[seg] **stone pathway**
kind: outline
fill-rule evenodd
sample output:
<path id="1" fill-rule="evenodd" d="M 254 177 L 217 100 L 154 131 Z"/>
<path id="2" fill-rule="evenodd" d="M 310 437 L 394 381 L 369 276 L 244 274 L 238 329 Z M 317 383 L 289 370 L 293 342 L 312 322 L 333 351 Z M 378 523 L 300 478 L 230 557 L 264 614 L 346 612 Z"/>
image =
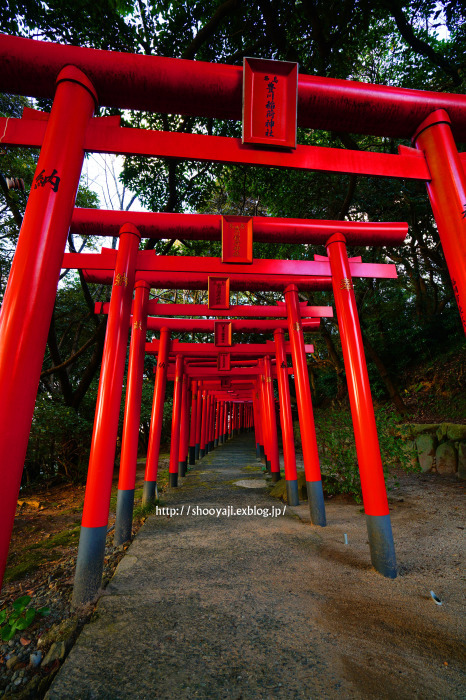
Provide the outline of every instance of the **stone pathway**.
<path id="1" fill-rule="evenodd" d="M 399 583 L 383 579 L 370 568 L 364 522 L 356 504 L 330 505 L 329 528 L 321 529 L 305 524 L 307 505 L 283 512 L 285 506 L 268 496 L 260 463 L 256 459 L 253 433 L 246 433 L 211 452 L 190 471 L 179 489 L 169 492 L 164 506 L 174 510 L 150 517 L 133 542 L 99 604 L 94 620 L 84 629 L 48 693 L 49 700 L 126 700 L 200 698 L 248 699 L 257 698 L 366 698 L 461 697 L 460 686 L 452 668 L 447 678 L 442 659 L 448 654 L 450 666 L 461 639 L 451 633 L 452 620 L 431 621 L 436 608 L 407 586 L 416 610 L 416 625 L 423 625 L 419 638 L 412 632 L 407 642 L 404 626 L 411 623 L 404 609 L 406 592 Z M 351 546 L 345 546 L 343 533 L 347 533 Z M 231 514 L 244 508 L 245 514 Z"/>

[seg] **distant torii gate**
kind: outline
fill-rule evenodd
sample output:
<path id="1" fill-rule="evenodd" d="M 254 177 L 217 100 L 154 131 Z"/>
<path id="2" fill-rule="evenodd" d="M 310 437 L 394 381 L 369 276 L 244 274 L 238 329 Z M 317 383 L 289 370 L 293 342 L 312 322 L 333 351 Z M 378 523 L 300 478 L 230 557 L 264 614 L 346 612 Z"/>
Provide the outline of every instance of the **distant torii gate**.
<path id="1" fill-rule="evenodd" d="M 127 307 L 131 298 L 130 280 L 135 278 L 149 286 L 175 288 L 206 288 L 213 277 L 220 285 L 220 308 L 229 308 L 229 288 L 254 289 L 285 289 L 288 323 L 297 388 L 298 405 L 306 479 L 312 524 L 326 525 L 324 501 L 305 352 L 297 286 L 293 281 L 308 289 L 323 289 L 333 286 L 342 331 L 342 345 L 348 344 L 344 351 L 345 361 L 350 369 L 348 373 L 349 394 L 354 398 L 353 417 L 364 501 L 366 505 L 371 558 L 375 567 L 387 575 L 394 575 L 395 558 L 383 472 L 373 410 L 359 329 L 355 324 L 357 313 L 354 296 L 346 294 L 352 287 L 352 276 L 395 277 L 396 271 L 394 265 L 364 264 L 359 258 L 348 260 L 344 238 L 335 234 L 328 242 L 329 258 L 315 255 L 315 261 L 285 261 L 253 260 L 248 265 L 221 263 L 215 258 L 191 258 L 187 256 L 157 256 L 151 251 L 138 252 L 129 276 L 128 253 L 120 263 L 120 253 L 106 248 L 99 254 L 65 254 L 63 266 L 83 269 L 86 280 L 128 287 Z M 104 502 L 109 504 L 109 486 L 112 474 L 117 425 L 116 414 L 112 423 L 106 420 L 104 389 L 98 398 L 88 477 L 90 487 L 86 492 L 83 514 L 83 533 L 79 547 L 74 598 L 77 603 L 89 595 L 91 581 L 94 589 L 99 583 L 105 545 L 106 525 L 102 525 L 105 511 L 94 506 L 97 492 L 107 494 Z M 174 401 L 174 414 L 172 426 L 179 426 L 181 398 Z M 171 474 L 178 473 L 178 446 L 175 442 L 171 465 Z M 108 395 L 113 392 L 116 379 L 124 371 L 122 354 L 118 374 L 111 370 L 112 383 Z M 405 225 L 395 225 L 392 240 L 406 230 Z M 107 335 L 102 367 L 102 378 L 107 364 Z M 119 332 L 128 325 L 129 319 L 121 317 Z M 161 425 L 161 409 L 154 423 Z M 125 228 L 134 233 L 138 229 L 128 224 Z M 104 479 L 107 485 L 97 489 L 97 484 Z M 112 300 L 109 307 L 109 324 L 112 313 Z M 155 491 L 155 479 L 146 479 L 147 484 L 153 482 Z M 180 382 L 182 362 L 180 357 Z M 99 513 L 98 519 L 91 513 Z"/>
<path id="2" fill-rule="evenodd" d="M 232 119 L 240 118 L 243 82 L 249 109 L 257 103 L 260 125 L 266 100 L 255 100 L 254 71 L 250 58 L 243 68 L 166 58 L 133 55 L 53 44 L 2 35 L 0 39 L 0 89 L 8 92 L 55 98 L 50 117 L 27 109 L 23 119 L 0 119 L 1 143 L 42 147 L 0 316 L 0 420 L 3 432 L 0 453 L 4 456 L 0 502 L 0 577 L 4 569 L 39 377 L 65 244 L 85 150 L 182 158 L 417 179 L 426 181 L 461 316 L 466 327 L 466 243 L 465 226 L 466 181 L 462 164 L 465 155 L 458 154 L 453 136 L 463 140 L 466 134 L 466 98 L 461 95 L 448 95 L 308 76 L 295 76 L 296 88 L 286 94 L 297 101 L 299 126 L 399 137 L 413 137 L 414 150 L 400 146 L 397 155 L 305 146 L 289 147 L 294 125 L 285 123 L 282 142 L 250 133 L 251 124 L 243 124 L 246 140 L 121 128 L 118 118 L 91 119 L 99 97 L 103 105 Z M 358 326 L 354 324 L 354 296 L 351 290 L 351 273 L 345 250 L 347 238 L 338 224 L 326 238 L 338 315 L 347 347 L 355 348 L 344 355 L 347 371 L 354 359 L 360 365 L 361 340 Z M 387 506 L 373 501 L 370 494 L 363 494 L 371 539 L 385 541 L 389 524 Z M 383 551 L 380 558 L 373 550 L 372 562 L 384 575 L 395 576 L 394 552 Z M 373 432 L 373 413 L 360 413 L 361 427 L 366 419 L 369 432 Z M 365 435 L 356 433 L 358 456 L 366 451 Z M 350 398 L 353 411 L 358 399 L 351 389 Z M 371 439 L 368 456 L 378 451 Z M 268 71 L 278 64 L 266 61 Z M 275 150 L 284 142 L 288 150 Z M 378 516 L 381 504 L 386 515 Z M 336 293 L 342 283 L 344 294 Z"/>

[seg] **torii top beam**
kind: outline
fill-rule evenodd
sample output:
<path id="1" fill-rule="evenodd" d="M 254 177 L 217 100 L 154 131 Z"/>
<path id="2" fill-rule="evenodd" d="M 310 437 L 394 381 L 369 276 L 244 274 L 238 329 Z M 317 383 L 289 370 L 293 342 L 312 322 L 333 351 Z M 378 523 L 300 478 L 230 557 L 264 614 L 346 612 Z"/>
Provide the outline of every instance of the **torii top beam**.
<path id="1" fill-rule="evenodd" d="M 221 240 L 222 216 L 216 215 L 132 212 L 75 208 L 71 224 L 71 232 L 80 235 L 118 236 L 120 228 L 126 223 L 131 223 L 137 227 L 142 237 L 161 239 L 207 240 Z M 336 232 L 343 233 L 349 245 L 374 246 L 401 245 L 408 233 L 408 224 L 403 222 L 365 222 L 276 218 L 268 217 L 252 217 L 252 222 L 254 241 L 261 242 L 302 243 L 324 244 Z"/>
<path id="2" fill-rule="evenodd" d="M 37 97 L 53 97 L 56 78 L 63 66 L 71 64 L 81 69 L 93 83 L 102 105 L 122 108 L 212 117 L 223 119 L 241 119 L 243 71 L 241 67 L 153 56 L 147 56 L 61 45 L 5 35 L 0 36 L 0 91 Z M 304 75 L 300 75 L 298 87 L 298 124 L 305 127 L 386 136 L 411 137 L 420 123 L 435 109 L 444 108 L 450 116 L 455 137 L 461 140 L 466 140 L 466 98 L 462 95 L 429 92 Z"/>

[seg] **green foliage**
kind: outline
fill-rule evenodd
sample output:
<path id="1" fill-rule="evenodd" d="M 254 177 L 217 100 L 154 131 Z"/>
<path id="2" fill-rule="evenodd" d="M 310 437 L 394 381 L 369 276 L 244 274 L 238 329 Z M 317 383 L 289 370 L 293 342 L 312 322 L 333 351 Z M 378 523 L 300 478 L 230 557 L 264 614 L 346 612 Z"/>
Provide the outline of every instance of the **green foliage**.
<path id="1" fill-rule="evenodd" d="M 6 642 L 12 639 L 16 632 L 25 630 L 35 619 L 37 615 L 44 616 L 48 615 L 52 611 L 47 607 L 43 607 L 36 609 L 28 606 L 31 600 L 30 596 L 26 595 L 17 599 L 12 603 L 10 608 L 7 608 L 0 611 L 0 636 L 2 641 Z"/>
<path id="2" fill-rule="evenodd" d="M 411 88 L 463 93 L 465 86 L 466 23 L 463 5 L 452 0 L 318 0 L 289 3 L 222 0 L 162 0 L 156 4 L 145 0 L 49 0 L 7 0 L 0 6 L 0 25 L 5 32 L 62 43 L 114 50 L 240 65 L 244 55 L 298 61 L 301 73 Z M 368 367 L 374 396 L 384 401 L 390 394 L 387 378 L 396 386 L 412 363 L 438 357 L 446 338 L 453 346 L 462 336 L 458 314 L 440 242 L 423 183 L 340 174 L 246 167 L 128 156 L 120 180 L 152 211 L 214 213 L 363 221 L 409 221 L 410 233 L 407 243 L 394 249 L 354 249 L 349 252 L 369 262 L 395 262 L 399 271 L 398 280 L 358 280 L 355 285 L 358 308 L 366 344 L 372 345 Z M 26 477 L 30 480 L 55 477 L 79 478 L 85 467 L 90 441 L 103 336 L 92 312 L 92 303 L 106 297 L 107 289 L 86 285 L 71 271 L 61 282 L 42 375 L 26 463 Z M 345 375 L 336 321 L 329 319 L 310 340 L 316 349 L 308 365 L 318 405 L 344 402 Z M 126 126 L 232 137 L 241 137 L 240 122 L 124 111 L 121 118 Z M 0 296 L 5 286 L 28 193 L 0 190 Z M 336 134 L 314 129 L 298 129 L 299 144 L 396 154 L 397 139 Z M 29 190 L 37 160 L 37 151 L 4 147 L 0 167 L 4 176 L 22 177 Z M 220 243 L 207 241 L 151 241 L 145 243 L 159 254 L 219 256 Z M 323 246 L 255 243 L 255 258 L 312 259 L 315 253 L 326 254 Z M 330 437 L 330 427 L 326 430 L 328 450 L 337 471 L 355 461 L 349 443 Z M 141 447 L 147 446 L 154 376 L 146 371 L 141 418 Z M 1 96 L 0 113 L 16 117 L 29 102 L 24 98 Z M 179 293 L 161 290 L 162 301 L 206 301 L 204 292 Z M 275 303 L 282 295 L 268 292 L 235 296 L 246 303 Z M 332 305 L 334 300 L 328 292 L 302 294 L 311 304 Z M 97 206 L 97 198 L 82 186 L 77 199 L 79 206 Z M 171 423 L 171 398 L 165 404 L 162 440 L 168 439 Z M 350 423 L 341 417 L 342 439 Z M 50 107 L 50 102 L 38 101 L 37 106 Z M 197 333 L 197 340 L 209 338 Z M 357 479 L 349 485 L 355 490 Z"/>
<path id="3" fill-rule="evenodd" d="M 362 498 L 354 436 L 352 425 L 351 413 L 346 410 L 331 410 L 324 411 L 318 410 L 315 417 L 317 440 L 319 451 L 324 488 L 327 495 L 346 494 L 353 496 L 357 502 L 361 502 Z M 376 410 L 376 420 L 381 456 L 385 475 L 389 476 L 395 468 L 401 468 L 407 472 L 415 469 L 402 437 L 402 432 L 399 421 L 391 408 L 384 408 Z"/>
<path id="4" fill-rule="evenodd" d="M 42 394 L 37 397 L 36 404 L 25 463 L 25 478 L 31 482 L 46 479 L 57 478 L 79 481 L 85 476 L 92 432 L 92 414 L 87 417 L 79 415 L 71 408 L 65 405 L 60 401 L 51 401 L 49 396 Z"/>

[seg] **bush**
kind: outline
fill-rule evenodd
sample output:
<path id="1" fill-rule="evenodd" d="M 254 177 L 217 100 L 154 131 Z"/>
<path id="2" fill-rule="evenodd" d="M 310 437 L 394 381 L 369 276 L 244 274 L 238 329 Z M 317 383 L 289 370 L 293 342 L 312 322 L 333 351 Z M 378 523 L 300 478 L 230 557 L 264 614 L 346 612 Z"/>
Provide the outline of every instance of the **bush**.
<path id="1" fill-rule="evenodd" d="M 351 413 L 343 410 L 333 411 L 316 411 L 316 428 L 317 440 L 325 490 L 328 495 L 348 494 L 354 497 L 357 502 L 361 502 L 362 498 L 354 435 L 353 431 Z M 376 411 L 376 421 L 383 467 L 386 477 L 394 467 L 400 467 L 407 471 L 413 469 L 412 461 L 401 436 L 401 430 L 395 414 L 391 408 L 381 408 Z"/>
<path id="2" fill-rule="evenodd" d="M 57 402 L 52 402 L 48 396 L 38 396 L 36 403 L 26 457 L 25 464 L 24 479 L 28 482 L 35 482 L 58 477 L 73 481 L 79 481 L 83 479 L 86 473 L 93 427 L 93 423 L 77 414 L 73 409 Z"/>

